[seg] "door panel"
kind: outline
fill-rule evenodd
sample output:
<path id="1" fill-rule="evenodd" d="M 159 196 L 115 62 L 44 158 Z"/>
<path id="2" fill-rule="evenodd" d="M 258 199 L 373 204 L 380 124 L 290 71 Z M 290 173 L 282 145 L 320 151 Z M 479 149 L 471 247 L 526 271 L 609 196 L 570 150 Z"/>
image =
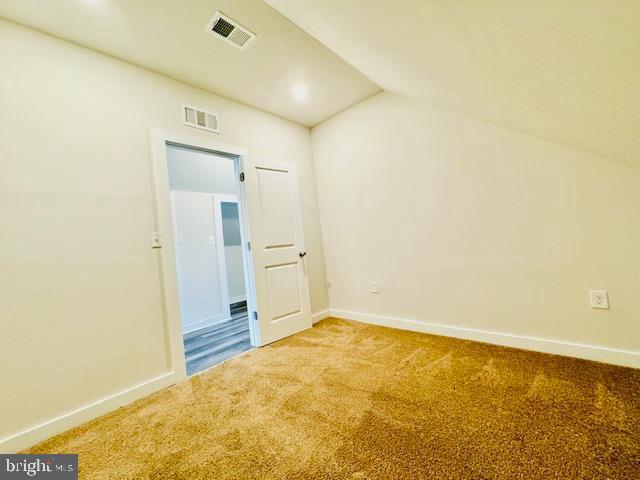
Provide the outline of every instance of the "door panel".
<path id="1" fill-rule="evenodd" d="M 302 304 L 298 279 L 298 266 L 295 262 L 290 264 L 270 266 L 266 267 L 271 316 L 271 323 L 285 319 L 292 315 L 299 314 L 302 310 Z"/>
<path id="2" fill-rule="evenodd" d="M 260 207 L 262 234 L 265 249 L 284 248 L 295 246 L 295 239 L 289 185 L 289 172 L 285 171 L 255 167 L 258 184 L 259 194 L 261 200 Z"/>
<path id="3" fill-rule="evenodd" d="M 254 271 L 256 304 L 258 316 L 259 345 L 264 345 L 311 327 L 311 318 L 305 255 L 300 255 L 304 250 L 304 242 L 297 172 L 294 164 L 250 159 L 245 159 L 245 192 L 252 242 L 251 253 Z"/>

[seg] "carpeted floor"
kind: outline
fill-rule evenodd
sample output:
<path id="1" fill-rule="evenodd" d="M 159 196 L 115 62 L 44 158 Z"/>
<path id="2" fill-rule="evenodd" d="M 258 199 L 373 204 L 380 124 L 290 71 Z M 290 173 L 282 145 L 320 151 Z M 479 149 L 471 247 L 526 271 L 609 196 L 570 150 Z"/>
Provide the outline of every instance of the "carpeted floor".
<path id="1" fill-rule="evenodd" d="M 81 478 L 94 479 L 460 479 L 640 479 L 640 371 L 448 338 L 382 328 L 328 318 L 311 330 L 235 358 L 204 373 L 34 447 L 32 453 L 79 453 Z"/>

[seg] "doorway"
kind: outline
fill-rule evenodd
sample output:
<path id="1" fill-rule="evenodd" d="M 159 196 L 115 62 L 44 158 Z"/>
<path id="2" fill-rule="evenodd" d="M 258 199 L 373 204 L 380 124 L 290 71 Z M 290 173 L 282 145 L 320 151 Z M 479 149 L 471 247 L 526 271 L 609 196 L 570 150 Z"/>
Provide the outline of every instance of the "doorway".
<path id="1" fill-rule="evenodd" d="M 225 351 L 230 357 L 246 347 L 246 326 L 248 321 L 249 339 L 251 347 L 262 346 L 312 327 L 309 292 L 307 253 L 305 249 L 298 174 L 295 163 L 277 161 L 248 155 L 246 149 L 194 136 L 152 128 L 151 137 L 154 195 L 154 224 L 157 231 L 151 232 L 151 247 L 157 252 L 168 365 L 176 382 L 187 377 L 185 336 L 188 342 L 199 329 L 212 328 L 201 337 L 212 339 L 217 328 L 227 328 L 243 340 Z M 189 241 L 185 234 L 187 228 L 196 232 L 199 239 L 196 250 L 206 253 L 205 257 L 178 252 Z M 185 205 L 207 220 L 186 225 L 179 222 L 190 222 L 193 215 L 174 214 Z M 215 365 L 222 357 L 213 358 L 189 369 L 189 373 Z M 244 290 L 237 289 L 239 276 L 230 277 L 241 270 L 233 259 L 242 256 L 241 272 L 244 278 Z M 210 175 L 219 165 L 234 175 Z M 225 178 L 227 189 L 212 184 L 213 178 Z M 225 323 L 242 318 L 242 326 Z M 200 302 L 191 303 L 192 291 Z M 200 354 L 209 347 L 201 347 Z"/>
<path id="2" fill-rule="evenodd" d="M 252 348 L 246 295 L 247 288 L 243 252 L 243 238 L 239 211 L 239 185 L 234 157 L 183 145 L 167 144 L 166 149 L 167 168 L 171 201 L 171 211 L 179 303 L 186 371 L 189 376 L 211 367 Z"/>

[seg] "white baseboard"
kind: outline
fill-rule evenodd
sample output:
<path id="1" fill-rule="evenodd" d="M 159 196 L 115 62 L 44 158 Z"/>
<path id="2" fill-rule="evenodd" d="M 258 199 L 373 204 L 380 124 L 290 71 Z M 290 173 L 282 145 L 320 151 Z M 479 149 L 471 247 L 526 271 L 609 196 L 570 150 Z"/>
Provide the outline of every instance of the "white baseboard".
<path id="1" fill-rule="evenodd" d="M 231 304 L 246 301 L 246 296 L 244 295 L 238 295 L 240 296 L 230 297 L 229 299 L 229 303 Z"/>
<path id="2" fill-rule="evenodd" d="M 83 406 L 77 409 L 21 431 L 0 440 L 0 453 L 13 453 L 27 448 L 49 438 L 116 409 L 171 385 L 179 381 L 178 375 L 173 372 L 169 372 Z"/>
<path id="3" fill-rule="evenodd" d="M 219 322 L 226 320 L 231 317 L 222 312 L 221 314 L 199 320 L 188 324 L 183 326 L 183 335 L 193 332 L 212 325 Z"/>
<path id="4" fill-rule="evenodd" d="M 430 323 L 407 319 L 333 309 L 329 309 L 311 315 L 314 324 L 330 316 L 376 325 L 424 333 L 446 336 L 535 351 L 579 358 L 640 369 L 640 352 L 615 349 L 601 346 L 589 345 L 532 337 Z M 169 372 L 103 398 L 77 409 L 21 431 L 0 440 L 0 453 L 13 453 L 29 447 L 57 434 L 65 431 L 178 382 L 180 378 L 176 372 Z"/>
<path id="5" fill-rule="evenodd" d="M 312 315 L 312 323 L 315 324 L 320 321 L 330 316 L 330 311 L 331 310 L 327 309 L 326 310 L 313 314 Z"/>
<path id="6" fill-rule="evenodd" d="M 418 332 L 452 337 L 529 350 L 596 361 L 611 364 L 635 368 L 640 368 L 640 352 L 615 349 L 602 346 L 580 344 L 576 343 L 497 332 L 423 322 L 415 320 L 332 309 L 329 312 L 330 316 L 382 326 Z"/>

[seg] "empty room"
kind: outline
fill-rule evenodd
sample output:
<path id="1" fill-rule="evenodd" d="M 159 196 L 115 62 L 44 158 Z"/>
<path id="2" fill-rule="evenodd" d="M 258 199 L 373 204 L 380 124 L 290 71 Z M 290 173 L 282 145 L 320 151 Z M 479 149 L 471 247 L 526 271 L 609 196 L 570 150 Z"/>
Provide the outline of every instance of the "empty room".
<path id="1" fill-rule="evenodd" d="M 0 479 L 547 479 L 640 480 L 640 3 L 635 0 L 0 0 Z"/>

